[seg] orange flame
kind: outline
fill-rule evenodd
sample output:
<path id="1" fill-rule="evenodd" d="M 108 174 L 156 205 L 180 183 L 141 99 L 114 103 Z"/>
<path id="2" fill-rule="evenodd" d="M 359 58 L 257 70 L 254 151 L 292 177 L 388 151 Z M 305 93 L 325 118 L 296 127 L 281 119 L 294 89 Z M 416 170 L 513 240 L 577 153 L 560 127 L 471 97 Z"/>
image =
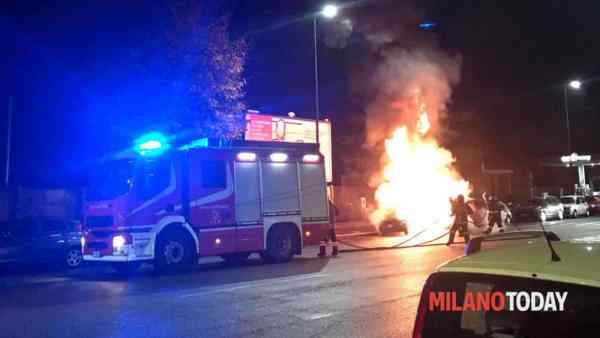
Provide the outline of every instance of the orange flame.
<path id="1" fill-rule="evenodd" d="M 377 208 L 371 215 L 371 221 L 377 225 L 387 217 L 392 216 L 407 222 L 409 232 L 414 233 L 431 226 L 447 227 L 451 222 L 451 206 L 450 199 L 462 194 L 466 197 L 470 192 L 469 183 L 461 178 L 457 171 L 453 168 L 454 158 L 450 152 L 439 145 L 433 137 L 425 137 L 431 126 L 427 113 L 424 109 L 424 105 L 420 105 L 421 110 L 416 128 L 417 132 L 411 133 L 405 125 L 396 129 L 391 138 L 385 141 L 386 161 L 382 174 L 382 183 L 378 186 L 375 196 L 377 203 Z"/>
<path id="2" fill-rule="evenodd" d="M 422 112 L 417 123 L 417 128 L 420 134 L 424 135 L 430 130 L 431 126 L 428 116 L 426 112 Z"/>

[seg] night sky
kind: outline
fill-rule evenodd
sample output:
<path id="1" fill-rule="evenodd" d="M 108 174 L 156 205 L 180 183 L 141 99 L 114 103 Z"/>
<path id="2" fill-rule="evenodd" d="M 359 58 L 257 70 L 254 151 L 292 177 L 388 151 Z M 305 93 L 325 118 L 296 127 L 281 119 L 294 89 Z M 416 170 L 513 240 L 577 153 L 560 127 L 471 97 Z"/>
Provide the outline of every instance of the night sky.
<path id="1" fill-rule="evenodd" d="M 0 95 L 2 159 L 4 155 L 7 101 L 10 95 L 14 96 L 13 152 L 12 175 L 14 184 L 35 185 L 64 185 L 88 163 L 104 154 L 127 146 L 140 133 L 168 118 L 163 108 L 172 104 L 167 82 L 160 72 L 166 65 L 166 30 L 168 7 L 164 1 L 113 1 L 91 2 L 63 1 L 18 1 L 4 8 L 0 17 L 0 29 L 5 37 Z M 502 162 L 508 166 L 527 159 L 565 153 L 567 148 L 562 88 L 569 79 L 578 78 L 585 82 L 580 92 L 569 92 L 573 149 L 581 153 L 600 153 L 600 144 L 594 136 L 600 122 L 600 86 L 596 80 L 600 74 L 597 15 L 600 11 L 600 3 L 592 1 L 499 1 L 421 1 L 416 10 L 426 19 L 438 22 L 438 26 L 425 34 L 434 34 L 443 49 L 462 56 L 462 80 L 455 90 L 448 123 L 457 136 L 447 146 L 461 150 L 461 142 L 479 142 L 484 159 L 489 163 Z M 248 107 L 267 113 L 284 114 L 292 110 L 300 117 L 313 117 L 312 14 L 321 6 L 321 1 L 230 0 L 221 2 L 217 12 L 231 14 L 232 35 L 247 37 L 251 44 L 246 70 Z M 321 111 L 333 120 L 335 137 L 351 148 L 363 142 L 362 125 L 369 93 L 357 91 L 356 82 L 372 60 L 358 29 L 345 38 L 342 46 L 324 42 L 336 33 L 334 23 L 321 22 L 320 47 Z M 405 8 L 401 1 L 357 1 L 342 13 L 342 18 L 362 22 L 374 6 L 385 8 L 388 16 Z M 336 157 L 342 161 L 348 150 L 343 143 L 336 148 Z M 337 165 L 338 175 L 344 171 L 343 165 Z M 404 26 L 418 29 L 411 21 Z M 407 16 L 398 13 L 399 20 Z"/>

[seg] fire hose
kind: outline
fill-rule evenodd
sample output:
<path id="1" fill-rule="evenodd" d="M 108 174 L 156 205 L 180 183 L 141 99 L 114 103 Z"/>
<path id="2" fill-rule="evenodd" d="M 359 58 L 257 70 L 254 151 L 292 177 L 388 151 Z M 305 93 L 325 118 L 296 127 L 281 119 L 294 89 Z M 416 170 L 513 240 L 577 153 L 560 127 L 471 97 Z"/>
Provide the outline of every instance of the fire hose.
<path id="1" fill-rule="evenodd" d="M 399 243 L 395 244 L 391 246 L 387 246 L 367 247 L 354 244 L 340 240 L 336 241 L 340 243 L 353 249 L 342 249 L 338 252 L 343 253 L 369 251 L 387 250 L 394 249 L 399 249 L 420 247 L 444 245 L 443 243 L 431 243 L 436 241 L 448 235 L 449 231 L 445 232 L 439 236 L 432 239 L 415 244 L 409 245 L 404 245 L 420 235 L 430 228 L 426 228 L 415 234 L 409 238 Z M 459 244 L 464 243 L 464 241 L 459 242 L 453 242 Z"/>
<path id="2" fill-rule="evenodd" d="M 399 249 L 420 247 L 446 245 L 443 243 L 431 243 L 436 241 L 444 237 L 449 234 L 449 230 L 439 236 L 429 240 L 419 243 L 411 245 L 404 245 L 420 235 L 429 229 L 429 226 L 409 238 L 401 242 L 391 246 L 387 246 L 367 247 L 354 244 L 341 240 L 336 241 L 340 243 L 353 249 L 342 249 L 338 251 L 344 253 L 354 252 L 382 250 Z M 465 244 L 464 240 L 459 242 L 453 242 L 459 244 Z M 520 230 L 518 226 L 516 226 L 518 230 Z"/>

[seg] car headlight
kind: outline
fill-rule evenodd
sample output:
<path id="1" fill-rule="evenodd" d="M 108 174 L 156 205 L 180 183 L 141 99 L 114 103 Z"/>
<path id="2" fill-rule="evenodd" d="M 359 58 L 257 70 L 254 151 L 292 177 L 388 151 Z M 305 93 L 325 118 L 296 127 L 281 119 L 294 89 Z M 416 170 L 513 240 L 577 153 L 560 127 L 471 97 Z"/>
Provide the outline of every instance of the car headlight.
<path id="1" fill-rule="evenodd" d="M 112 242 L 114 251 L 121 251 L 123 247 L 126 243 L 126 239 L 125 237 L 121 235 L 116 235 L 118 236 L 114 236 Z"/>
<path id="2" fill-rule="evenodd" d="M 81 248 L 83 249 L 85 246 L 86 241 L 84 236 L 81 236 L 80 240 Z"/>

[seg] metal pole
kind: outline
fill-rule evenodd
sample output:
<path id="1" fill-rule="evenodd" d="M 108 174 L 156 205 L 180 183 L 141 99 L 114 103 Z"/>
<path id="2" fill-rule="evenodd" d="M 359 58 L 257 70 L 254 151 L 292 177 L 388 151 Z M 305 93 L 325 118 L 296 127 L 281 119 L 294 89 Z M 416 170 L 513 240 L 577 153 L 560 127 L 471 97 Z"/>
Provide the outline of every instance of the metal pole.
<path id="1" fill-rule="evenodd" d="M 313 20 L 314 54 L 314 62 L 315 84 L 315 103 L 316 115 L 315 119 L 316 127 L 316 142 L 319 146 L 319 121 L 320 117 L 319 96 L 319 92 L 318 69 L 318 61 L 317 38 L 317 16 L 314 16 Z"/>
<path id="2" fill-rule="evenodd" d="M 571 154 L 571 145 L 570 124 L 569 114 L 568 103 L 568 89 L 566 85 L 564 87 L 564 105 L 566 116 L 567 137 L 568 150 L 568 154 Z"/>
<path id="3" fill-rule="evenodd" d="M 8 107 L 7 133 L 6 153 L 5 174 L 5 178 L 4 182 L 6 187 L 8 188 L 9 179 L 10 175 L 10 165 L 11 143 L 11 138 L 12 120 L 13 98 L 12 96 L 9 96 Z"/>

